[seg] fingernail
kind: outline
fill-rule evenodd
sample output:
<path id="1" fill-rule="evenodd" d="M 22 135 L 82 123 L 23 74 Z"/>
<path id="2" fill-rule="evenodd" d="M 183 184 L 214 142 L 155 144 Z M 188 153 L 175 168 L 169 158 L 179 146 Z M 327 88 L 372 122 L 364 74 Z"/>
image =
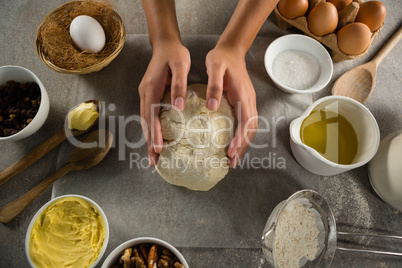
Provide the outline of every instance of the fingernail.
<path id="1" fill-rule="evenodd" d="M 236 156 L 237 154 L 237 150 L 236 150 L 233 148 L 229 148 L 228 152 L 228 156 L 232 158 Z"/>
<path id="2" fill-rule="evenodd" d="M 163 148 L 163 145 L 158 145 L 154 144 L 153 149 L 156 154 L 159 154 Z"/>
<path id="3" fill-rule="evenodd" d="M 183 97 L 179 97 L 175 99 L 175 107 L 180 110 L 183 110 L 185 105 L 184 103 L 184 99 Z"/>
<path id="4" fill-rule="evenodd" d="M 218 102 L 215 98 L 212 98 L 208 99 L 207 103 L 207 107 L 208 109 L 213 111 L 217 109 L 218 107 Z"/>

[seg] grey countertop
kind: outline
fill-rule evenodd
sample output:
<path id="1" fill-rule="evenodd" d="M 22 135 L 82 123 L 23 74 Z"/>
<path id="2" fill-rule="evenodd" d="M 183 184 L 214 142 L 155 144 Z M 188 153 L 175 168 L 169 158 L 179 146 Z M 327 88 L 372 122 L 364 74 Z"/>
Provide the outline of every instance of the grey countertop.
<path id="1" fill-rule="evenodd" d="M 49 116 L 44 126 L 34 135 L 24 140 L 16 142 L 0 142 L 0 171 L 5 169 L 47 139 L 62 129 L 65 115 L 75 102 L 70 91 L 76 89 L 81 76 L 59 74 L 47 68 L 36 54 L 34 42 L 37 28 L 45 16 L 52 10 L 67 1 L 15 0 L 17 1 L 3 1 L 0 5 L 0 46 L 2 50 L 0 57 L 0 65 L 20 65 L 33 71 L 41 80 L 48 91 L 51 104 Z M 329 203 L 333 208 L 337 224 L 343 231 L 402 234 L 402 215 L 382 201 L 373 190 L 368 179 L 367 165 L 355 170 L 331 177 L 319 177 L 316 189 Z M 402 128 L 401 53 L 401 43 L 399 43 L 382 62 L 378 69 L 375 91 L 366 104 L 377 120 L 380 128 L 381 138 Z M 201 1 L 176 1 L 179 24 L 182 35 L 219 35 L 225 27 L 238 1 L 225 0 L 221 1 L 203 0 Z M 51 198 L 52 188 L 49 188 L 29 205 L 18 217 L 8 224 L 0 224 L 0 267 L 28 267 L 24 247 L 25 232 L 31 219 L 37 210 Z M 238 246 L 229 248 L 211 247 L 206 248 L 188 247 L 179 248 L 192 267 L 269 267 L 258 247 L 247 248 Z M 61 147 L 55 149 L 36 163 L 0 187 L 0 207 L 20 196 L 56 170 Z M 398 1 L 383 0 L 387 8 L 387 15 L 384 28 L 366 55 L 359 59 L 334 64 L 334 75 L 329 85 L 322 91 L 313 95 L 313 100 L 329 95 L 334 81 L 344 72 L 371 59 L 399 27 L 401 23 L 402 3 Z M 397 257 L 353 253 L 337 251 L 331 267 L 402 267 L 402 259 Z M 145 17 L 139 0 L 120 0 L 113 3 L 123 20 L 128 34 L 147 34 Z M 280 30 L 276 25 L 276 18 L 271 14 L 258 34 L 262 38 L 272 39 L 288 33 L 300 33 L 297 29 Z M 402 248 L 401 244 L 390 244 L 369 239 L 360 239 L 358 243 L 364 245 L 368 244 L 388 247 L 394 250 Z M 132 94 L 138 94 L 135 87 Z M 270 80 L 267 75 L 264 79 Z"/>

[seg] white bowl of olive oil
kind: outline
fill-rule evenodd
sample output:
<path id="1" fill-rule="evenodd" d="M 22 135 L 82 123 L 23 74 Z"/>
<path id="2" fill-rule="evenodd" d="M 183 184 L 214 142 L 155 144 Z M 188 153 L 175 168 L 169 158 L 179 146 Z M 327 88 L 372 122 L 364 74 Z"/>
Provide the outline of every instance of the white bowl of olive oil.
<path id="1" fill-rule="evenodd" d="M 338 174 L 361 166 L 370 161 L 374 156 L 378 149 L 380 141 L 380 134 L 378 125 L 374 117 L 368 109 L 360 103 L 350 98 L 342 96 L 329 96 L 320 99 L 313 103 L 302 115 L 291 122 L 290 127 L 290 143 L 292 152 L 298 162 L 306 169 L 313 173 L 326 176 Z"/>

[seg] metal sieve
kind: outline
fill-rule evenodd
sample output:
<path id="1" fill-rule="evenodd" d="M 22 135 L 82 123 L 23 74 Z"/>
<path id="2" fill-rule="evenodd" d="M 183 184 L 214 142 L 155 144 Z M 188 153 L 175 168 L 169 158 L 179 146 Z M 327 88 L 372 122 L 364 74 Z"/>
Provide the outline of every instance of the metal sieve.
<path id="1" fill-rule="evenodd" d="M 336 232 L 336 224 L 333 212 L 327 202 L 316 192 L 312 190 L 302 190 L 295 193 L 287 199 L 278 204 L 272 212 L 268 219 L 262 235 L 262 249 L 267 260 L 273 267 L 278 267 L 275 258 L 275 232 L 280 215 L 290 202 L 302 198 L 308 199 L 311 204 L 311 208 L 317 211 L 320 215 L 323 223 L 325 235 L 324 247 L 317 257 L 313 261 L 309 261 L 302 267 L 330 267 L 332 261 L 336 250 L 352 251 L 366 253 L 385 254 L 387 255 L 402 256 L 402 252 L 394 252 L 374 250 L 341 247 L 337 246 L 337 236 L 348 237 L 360 236 L 375 237 L 379 237 L 389 239 L 398 239 L 402 241 L 402 236 L 381 235 L 375 234 L 352 233 L 346 232 Z"/>

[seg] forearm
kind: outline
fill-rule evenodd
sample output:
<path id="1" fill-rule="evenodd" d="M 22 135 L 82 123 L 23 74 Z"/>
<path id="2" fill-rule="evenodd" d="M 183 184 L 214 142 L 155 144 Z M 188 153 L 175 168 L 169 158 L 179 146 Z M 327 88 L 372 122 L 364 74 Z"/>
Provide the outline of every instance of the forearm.
<path id="1" fill-rule="evenodd" d="M 229 47 L 234 48 L 245 55 L 250 47 L 264 22 L 272 11 L 279 0 L 240 0 L 227 26 L 219 40 L 217 46 Z"/>
<path id="2" fill-rule="evenodd" d="M 178 27 L 174 0 L 142 0 L 142 4 L 144 9 L 147 21 L 150 43 L 153 48 L 159 44 L 166 41 L 181 41 Z"/>

